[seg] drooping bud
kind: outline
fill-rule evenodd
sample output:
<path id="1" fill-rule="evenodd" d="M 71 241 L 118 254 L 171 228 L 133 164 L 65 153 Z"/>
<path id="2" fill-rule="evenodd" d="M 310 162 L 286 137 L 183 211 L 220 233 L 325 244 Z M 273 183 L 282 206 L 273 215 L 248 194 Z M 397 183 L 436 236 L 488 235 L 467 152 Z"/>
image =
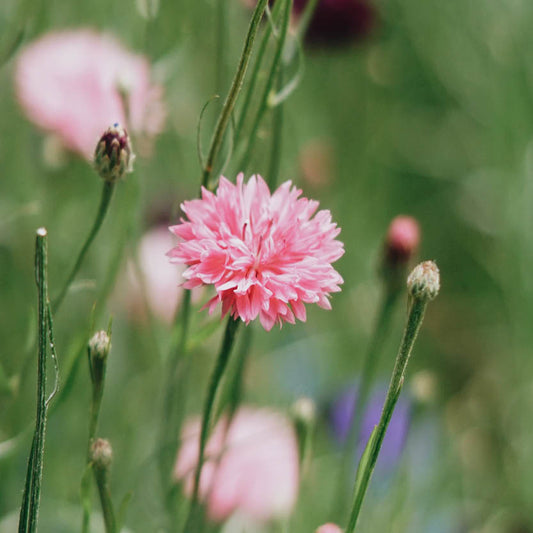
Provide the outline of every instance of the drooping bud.
<path id="1" fill-rule="evenodd" d="M 99 438 L 92 443 L 90 453 L 90 458 L 92 463 L 94 467 L 98 469 L 105 470 L 109 469 L 112 462 L 113 455 L 111 446 L 108 440 Z"/>
<path id="2" fill-rule="evenodd" d="M 133 162 L 136 156 L 133 154 L 129 136 L 126 130 L 117 123 L 116 123 L 103 133 L 96 147 L 94 158 L 94 165 L 96 170 L 103 179 L 109 182 L 115 182 L 121 178 L 124 174 L 132 171 Z"/>
<path id="3" fill-rule="evenodd" d="M 409 295 L 415 299 L 425 301 L 431 301 L 436 297 L 440 289 L 440 275 L 439 270 L 435 262 L 431 261 L 426 261 L 416 266 L 407 279 L 407 286 Z"/>
<path id="4" fill-rule="evenodd" d="M 302 397 L 295 401 L 291 408 L 291 414 L 298 439 L 300 462 L 304 470 L 310 457 L 312 442 L 316 419 L 316 407 L 314 401 L 307 397 Z"/>
<path id="5" fill-rule="evenodd" d="M 107 332 L 102 330 L 95 333 L 88 343 L 88 355 L 91 378 L 93 385 L 100 387 L 104 382 L 107 359 L 111 345 L 111 340 Z"/>

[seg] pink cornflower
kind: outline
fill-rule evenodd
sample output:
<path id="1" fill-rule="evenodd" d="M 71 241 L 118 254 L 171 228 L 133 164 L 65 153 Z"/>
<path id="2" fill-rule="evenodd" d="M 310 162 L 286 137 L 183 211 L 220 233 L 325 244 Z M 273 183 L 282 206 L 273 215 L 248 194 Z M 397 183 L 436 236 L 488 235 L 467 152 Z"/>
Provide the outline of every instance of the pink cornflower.
<path id="1" fill-rule="evenodd" d="M 222 522 L 236 512 L 260 524 L 289 514 L 297 498 L 299 482 L 299 464 L 297 440 L 291 422 L 280 413 L 264 408 L 241 407 L 236 413 L 228 429 L 226 418 L 222 418 L 214 428 L 206 447 L 206 460 L 203 466 L 200 484 L 200 498 L 205 502 L 209 518 L 215 522 Z M 189 496 L 193 493 L 194 469 L 198 460 L 198 440 L 200 432 L 200 418 L 196 417 L 187 422 L 182 431 L 182 443 L 174 469 L 174 478 L 183 482 L 184 492 Z"/>
<path id="2" fill-rule="evenodd" d="M 343 244 L 335 238 L 340 232 L 327 209 L 316 212 L 319 202 L 300 197 L 301 191 L 287 181 L 271 194 L 265 181 L 259 176 L 253 176 L 244 185 L 242 172 L 234 185 L 222 176 L 216 194 L 202 188 L 202 198 L 186 202 L 181 206 L 188 219 L 170 228 L 182 241 L 168 253 L 172 262 L 189 266 L 183 275 L 186 280 L 183 287 L 190 289 L 202 285 L 213 285 L 217 293 L 207 304 L 210 314 L 221 301 L 223 317 L 229 312 L 234 318 L 240 318 L 247 323 L 259 316 L 261 323 L 267 331 L 276 323 L 306 321 L 305 303 L 315 303 L 326 309 L 331 309 L 329 298 L 330 293 L 339 291 L 342 278 L 331 264 L 344 254 Z"/>
<path id="3" fill-rule="evenodd" d="M 84 29 L 49 33 L 25 47 L 18 57 L 15 72 L 15 85 L 17 97 L 28 118 L 44 130 L 56 135 L 65 147 L 84 156 L 88 161 L 92 158 L 97 142 L 104 130 L 114 123 L 125 125 L 130 132 L 149 137 L 161 131 L 165 114 L 162 102 L 162 88 L 150 82 L 150 65 L 145 57 L 131 53 L 112 37 L 99 34 L 91 30 Z M 125 95 L 128 111 L 128 121 L 121 93 Z"/>
<path id="4" fill-rule="evenodd" d="M 333 523 L 328 523 L 321 526 L 317 529 L 315 533 L 342 533 L 342 531 L 340 527 Z"/>

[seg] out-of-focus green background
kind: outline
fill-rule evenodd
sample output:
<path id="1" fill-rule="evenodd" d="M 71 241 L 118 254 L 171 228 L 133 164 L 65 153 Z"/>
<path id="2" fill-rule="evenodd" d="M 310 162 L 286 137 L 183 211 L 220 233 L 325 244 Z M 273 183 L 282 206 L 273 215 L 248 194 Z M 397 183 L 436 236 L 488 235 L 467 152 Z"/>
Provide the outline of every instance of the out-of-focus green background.
<path id="1" fill-rule="evenodd" d="M 280 180 L 291 179 L 334 214 L 347 252 L 336 266 L 346 280 L 341 293 L 334 295 L 332 312 L 309 308 L 307 322 L 266 333 L 256 325 L 244 400 L 285 410 L 302 394 L 311 395 L 321 407 L 358 377 L 380 295 L 377 265 L 388 222 L 399 213 L 417 217 L 423 233 L 419 259 L 436 259 L 441 270 L 442 292 L 430 308 L 408 372 L 408 385 L 421 382 L 426 388 L 405 387 L 414 404 L 410 434 L 401 464 L 385 479 L 375 479 L 362 514 L 361 532 L 524 533 L 533 531 L 532 331 L 533 279 L 532 201 L 533 157 L 533 4 L 527 0 L 384 0 L 376 4 L 380 19 L 371 36 L 343 49 L 306 48 L 303 81 L 285 104 Z M 52 29 L 90 27 L 114 34 L 131 49 L 148 56 L 164 86 L 169 118 L 150 158 L 138 158 L 135 172 L 119 185 L 109 215 L 77 278 L 90 281 L 70 294 L 55 322 L 60 363 L 75 354 L 89 331 L 92 306 L 120 243 L 126 242 L 119 278 L 126 277 L 126 262 L 161 198 L 172 199 L 175 214 L 180 202 L 197 194 L 201 174 L 196 151 L 196 132 L 201 108 L 215 93 L 216 2 L 197 0 L 162 1 L 155 19 L 147 22 L 133 0 L 49 2 L 0 2 L 0 43 L 5 51 L 25 21 L 24 43 Z M 36 360 L 31 344 L 35 334 L 37 299 L 33 273 L 34 234 L 39 225 L 48 227 L 51 292 L 58 291 L 95 216 L 101 183 L 89 165 L 73 156 L 59 168 L 51 168 L 43 158 L 44 135 L 27 120 L 17 104 L 12 84 L 15 54 L 0 70 L 0 444 L 0 518 L 18 513 L 31 437 L 26 431 L 11 448 L 7 442 L 33 424 Z M 113 314 L 113 340 L 99 433 L 112 441 L 115 454 L 112 479 L 115 500 L 130 490 L 133 494 L 126 522 L 131 531 L 155 531 L 162 520 L 155 459 L 165 358 L 172 333 L 169 324 L 135 320 L 113 297 L 95 327 L 105 327 Z M 47 436 L 42 504 L 42 531 L 74 531 L 80 522 L 79 487 L 84 465 L 90 388 L 84 353 L 68 398 L 50 416 Z M 310 472 L 304 483 L 289 531 L 309 532 L 328 519 L 340 457 L 321 418 Z M 227 0 L 229 28 L 225 67 L 226 87 L 237 63 L 251 12 L 236 0 Z M 195 349 L 187 412 L 198 413 L 220 334 Z M 400 302 L 380 363 L 380 380 L 388 380 L 403 325 L 405 302 Z M 256 146 L 251 172 L 266 173 L 270 136 L 266 127 Z M 325 183 L 306 183 L 301 159 L 318 152 Z M 212 103 L 201 126 L 206 147 L 220 104 Z M 238 170 L 231 160 L 226 173 L 232 179 Z M 195 311 L 193 327 L 205 319 Z M 8 518 L 2 531 L 13 531 Z"/>

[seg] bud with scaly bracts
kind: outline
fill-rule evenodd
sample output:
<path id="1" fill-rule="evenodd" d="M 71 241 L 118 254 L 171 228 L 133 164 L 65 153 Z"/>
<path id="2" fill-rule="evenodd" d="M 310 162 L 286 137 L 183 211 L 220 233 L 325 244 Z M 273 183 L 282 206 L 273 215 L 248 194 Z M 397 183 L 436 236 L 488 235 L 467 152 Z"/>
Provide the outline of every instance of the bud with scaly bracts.
<path id="1" fill-rule="evenodd" d="M 95 168 L 101 177 L 106 181 L 113 183 L 122 178 L 124 174 L 132 171 L 135 157 L 132 151 L 130 139 L 126 130 L 116 122 L 115 124 L 104 132 L 99 141 L 96 148 L 94 158 L 94 164 Z"/>

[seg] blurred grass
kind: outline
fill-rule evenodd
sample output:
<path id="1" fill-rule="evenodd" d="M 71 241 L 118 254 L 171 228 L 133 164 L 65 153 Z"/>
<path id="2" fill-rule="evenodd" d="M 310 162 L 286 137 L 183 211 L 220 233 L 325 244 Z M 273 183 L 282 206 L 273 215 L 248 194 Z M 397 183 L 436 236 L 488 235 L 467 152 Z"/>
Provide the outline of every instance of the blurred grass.
<path id="1" fill-rule="evenodd" d="M 529 419 L 532 403 L 532 280 L 531 202 L 533 115 L 532 4 L 526 0 L 450 1 L 383 0 L 379 5 L 381 23 L 373 36 L 357 46 L 340 50 L 307 50 L 303 82 L 285 105 L 285 126 L 280 178 L 293 180 L 334 214 L 347 252 L 337 265 L 345 280 L 343 292 L 334 296 L 332 313 L 310 308 L 307 323 L 266 334 L 258 327 L 247 379 L 246 400 L 286 408 L 299 394 L 310 394 L 320 402 L 329 399 L 357 376 L 376 308 L 378 287 L 375 273 L 382 239 L 391 217 L 403 212 L 418 218 L 424 235 L 420 257 L 436 259 L 442 272 L 443 292 L 430 310 L 408 374 L 424 369 L 433 372 L 438 386 L 436 402 L 419 408 L 402 466 L 394 478 L 373 487 L 362 514 L 361 531 L 394 531 L 511 533 L 532 531 L 533 439 Z M 115 34 L 126 44 L 150 57 L 165 87 L 169 113 L 166 131 L 157 139 L 153 157 L 138 160 L 135 174 L 119 185 L 110 214 L 83 267 L 80 279 L 102 280 L 127 220 L 134 221 L 126 252 L 131 255 L 151 208 L 163 196 L 175 204 L 196 195 L 201 172 L 196 157 L 196 127 L 201 107 L 215 93 L 215 2 L 189 0 L 162 2 L 156 19 L 146 23 L 130 0 L 73 2 L 3 2 L 0 6 L 0 46 L 4 46 L 23 20 L 26 40 L 56 28 L 90 26 Z M 35 361 L 27 346 L 35 330 L 36 297 L 33 279 L 33 239 L 37 226 L 49 228 L 51 289 L 58 289 L 92 220 L 101 183 L 87 164 L 71 157 L 62 168 L 50 168 L 43 160 L 43 136 L 25 119 L 12 91 L 14 57 L 0 68 L 0 251 L 0 362 L 14 391 L 0 390 L 0 441 L 16 435 L 33 421 Z M 154 531 L 161 520 L 154 459 L 163 368 L 160 350 L 155 348 L 149 325 L 134 322 L 115 304 L 113 347 L 101 417 L 101 434 L 111 439 L 115 452 L 112 483 L 116 499 L 129 490 L 135 491 L 127 522 L 133 531 Z M 43 509 L 77 506 L 83 463 L 90 382 L 83 358 L 72 394 L 50 419 L 44 470 Z M 335 485 L 336 451 L 325 428 L 320 428 L 313 466 L 289 530 L 311 531 L 329 518 L 329 497 Z M 88 289 L 70 296 L 56 322 L 60 359 L 67 355 L 76 336 L 88 327 L 95 291 Z M 0 459 L 0 517 L 17 511 L 30 437 L 6 459 Z M 305 144 L 318 138 L 332 146 L 334 167 L 327 183 L 320 187 L 304 184 L 297 160 Z M 238 58 L 249 14 L 236 0 L 228 5 L 230 28 L 227 54 L 230 77 Z M 187 410 L 197 413 L 217 340 L 194 352 L 193 394 Z M 381 367 L 382 379 L 388 379 L 403 320 L 403 309 L 398 309 Z M 268 164 L 268 120 L 250 168 L 263 174 Z M 220 103 L 212 103 L 202 126 L 206 146 Z M 159 323 L 155 333 L 162 347 L 169 343 L 170 329 Z M 239 171 L 229 164 L 228 177 Z"/>

